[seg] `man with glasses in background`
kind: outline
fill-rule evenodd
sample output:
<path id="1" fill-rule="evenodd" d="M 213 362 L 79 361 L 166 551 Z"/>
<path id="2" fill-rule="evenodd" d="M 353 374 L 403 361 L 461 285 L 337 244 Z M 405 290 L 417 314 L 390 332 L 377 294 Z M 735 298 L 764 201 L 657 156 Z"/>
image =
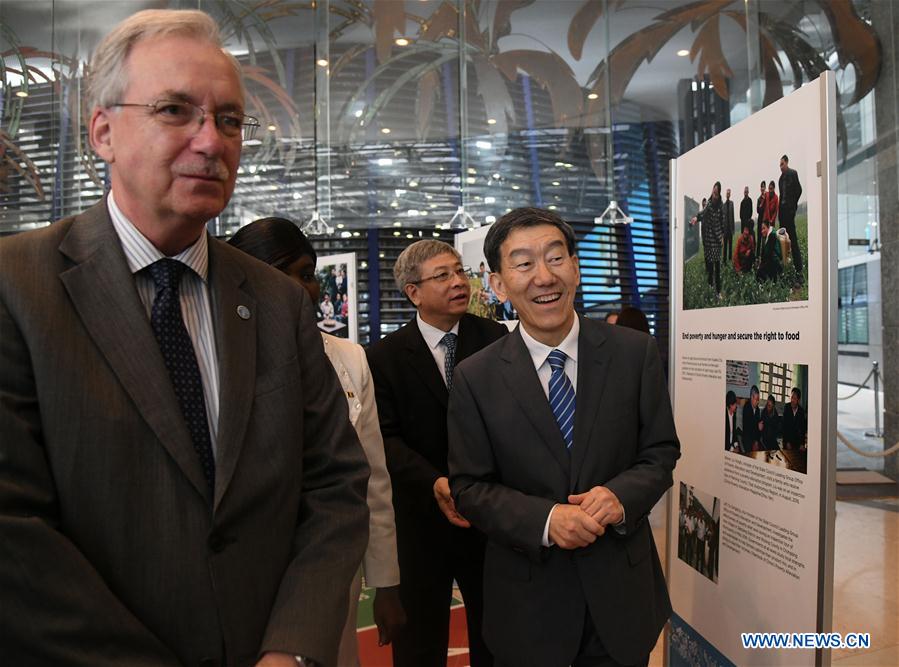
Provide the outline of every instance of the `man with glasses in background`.
<path id="1" fill-rule="evenodd" d="M 400 597 L 407 616 L 407 624 L 393 642 L 393 660 L 396 667 L 445 667 L 447 658 L 449 617 L 453 580 L 458 582 L 465 606 L 471 667 L 492 666 L 492 659 L 481 637 L 484 536 L 455 511 L 447 479 L 447 435 L 446 412 L 454 365 L 507 333 L 504 325 L 466 313 L 471 293 L 468 274 L 453 246 L 437 240 L 421 240 L 407 247 L 397 259 L 393 272 L 399 290 L 416 306 L 417 314 L 411 321 L 372 346 L 369 355 L 389 473 L 392 481 L 400 571 Z"/>
<path id="2" fill-rule="evenodd" d="M 90 142 L 107 165 L 112 188 L 105 199 L 81 214 L 0 242 L 0 586 L 0 663 L 20 665 L 333 665 L 347 606 L 346 592 L 367 543 L 366 462 L 348 417 L 340 386 L 324 352 L 306 292 L 286 277 L 207 235 L 205 223 L 221 213 L 233 193 L 244 134 L 259 123 L 245 113 L 239 63 L 223 49 L 215 21 L 200 11 L 141 11 L 119 24 L 98 46 L 89 69 Z"/>

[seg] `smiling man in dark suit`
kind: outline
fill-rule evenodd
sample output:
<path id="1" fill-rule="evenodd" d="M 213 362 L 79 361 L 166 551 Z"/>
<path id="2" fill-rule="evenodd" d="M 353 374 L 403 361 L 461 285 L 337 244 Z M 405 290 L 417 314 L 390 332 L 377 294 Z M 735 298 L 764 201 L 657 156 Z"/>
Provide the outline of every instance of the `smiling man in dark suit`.
<path id="1" fill-rule="evenodd" d="M 141 11 L 117 26 L 97 48 L 90 69 L 90 144 L 108 164 L 112 187 L 108 197 L 80 215 L 0 241 L 0 588 L 0 663 L 11 665 L 158 666 L 334 665 L 347 604 L 346 593 L 367 541 L 366 462 L 348 417 L 339 383 L 324 353 L 305 291 L 285 276 L 206 234 L 205 223 L 223 210 L 233 192 L 244 130 L 256 122 L 246 115 L 238 62 L 223 50 L 215 21 L 200 11 Z"/>
<path id="2" fill-rule="evenodd" d="M 499 665 L 545 667 L 645 664 L 672 608 L 646 516 L 672 483 L 672 470 L 680 452 L 656 341 L 644 333 L 576 316 L 573 304 L 580 277 L 573 229 L 551 211 L 524 207 L 508 213 L 491 228 L 484 243 L 495 292 L 502 300 L 511 300 L 521 319 L 516 331 L 466 360 L 457 369 L 449 405 L 450 479 L 457 510 L 487 535 L 484 636 Z"/>
<path id="3" fill-rule="evenodd" d="M 416 318 L 372 346 L 369 353 L 388 468 L 392 482 L 401 580 L 400 593 L 408 622 L 394 642 L 393 659 L 397 667 L 444 667 L 447 657 L 449 616 L 453 579 L 457 580 L 465 603 L 471 667 L 491 665 L 493 660 L 481 637 L 482 595 L 482 574 L 485 538 L 456 511 L 448 486 L 446 412 L 455 364 L 507 333 L 506 326 L 466 313 L 470 296 L 469 280 L 458 253 L 449 245 L 436 239 L 415 242 L 402 252 L 393 269 L 397 286 L 417 308 Z"/>

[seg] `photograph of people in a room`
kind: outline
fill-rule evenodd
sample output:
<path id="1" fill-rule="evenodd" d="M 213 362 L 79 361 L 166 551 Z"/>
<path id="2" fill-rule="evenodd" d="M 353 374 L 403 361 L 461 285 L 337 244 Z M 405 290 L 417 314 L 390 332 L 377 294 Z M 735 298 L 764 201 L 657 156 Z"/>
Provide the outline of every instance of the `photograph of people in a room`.
<path id="1" fill-rule="evenodd" d="M 684 309 L 692 309 L 807 300 L 808 232 L 808 208 L 800 176 L 791 165 L 789 154 L 778 158 L 767 156 L 763 167 L 753 171 L 761 181 L 749 180 L 746 169 L 740 168 L 741 178 L 723 173 L 709 178 L 708 190 L 684 194 L 684 210 L 683 287 Z"/>
<path id="2" fill-rule="evenodd" d="M 678 558 L 713 582 L 717 583 L 720 527 L 720 514 L 721 504 L 720 499 L 698 489 L 694 486 L 679 482 Z"/>
<path id="3" fill-rule="evenodd" d="M 740 361 L 728 361 L 726 367 L 724 446 L 726 451 L 805 474 L 807 469 L 808 428 L 807 409 L 808 366 L 798 364 Z"/>
<path id="4" fill-rule="evenodd" d="M 346 262 L 326 263 L 320 261 L 316 269 L 316 276 L 320 286 L 320 301 L 317 305 L 317 311 L 316 315 L 318 327 L 325 332 L 341 338 L 351 338 L 350 331 L 352 314 L 355 310 L 352 303 L 354 297 L 351 293 L 348 276 L 348 266 Z M 329 258 L 320 258 L 326 262 Z"/>
<path id="5" fill-rule="evenodd" d="M 510 322 L 517 322 L 518 315 L 509 300 L 502 302 L 493 290 L 490 284 L 490 269 L 487 263 L 483 248 L 484 240 L 490 227 L 487 225 L 476 229 L 460 233 L 456 236 L 455 243 L 456 250 L 460 253 L 471 286 L 468 312 L 475 315 L 497 321 Z"/>

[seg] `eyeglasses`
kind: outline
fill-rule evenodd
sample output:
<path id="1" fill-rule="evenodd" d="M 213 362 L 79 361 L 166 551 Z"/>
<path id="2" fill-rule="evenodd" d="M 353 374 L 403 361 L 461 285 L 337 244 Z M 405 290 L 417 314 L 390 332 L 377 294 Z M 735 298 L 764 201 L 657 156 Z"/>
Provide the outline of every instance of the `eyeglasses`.
<path id="1" fill-rule="evenodd" d="M 125 103 L 112 103 L 109 107 L 140 107 L 150 109 L 154 118 L 164 125 L 174 127 L 185 127 L 196 120 L 201 127 L 205 121 L 207 115 L 211 115 L 214 119 L 216 128 L 226 137 L 231 138 L 242 136 L 243 141 L 252 139 L 260 125 L 259 121 L 254 117 L 233 111 L 225 111 L 212 114 L 201 106 L 185 101 L 159 100 L 151 104 Z"/>
<path id="2" fill-rule="evenodd" d="M 470 267 L 460 267 L 451 271 L 443 271 L 434 275 L 415 281 L 409 281 L 409 284 L 419 285 L 420 284 L 432 280 L 438 283 L 444 283 L 451 279 L 454 275 L 456 276 L 463 277 L 470 271 Z"/>

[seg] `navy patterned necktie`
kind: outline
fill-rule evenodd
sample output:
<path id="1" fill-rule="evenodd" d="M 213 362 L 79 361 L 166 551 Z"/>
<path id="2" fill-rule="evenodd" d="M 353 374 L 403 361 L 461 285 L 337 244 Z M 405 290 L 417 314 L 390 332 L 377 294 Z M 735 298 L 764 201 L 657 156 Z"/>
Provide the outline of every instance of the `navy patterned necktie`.
<path id="1" fill-rule="evenodd" d="M 215 462 L 212 450 L 201 375 L 192 343 L 182 317 L 179 290 L 182 275 L 188 267 L 180 261 L 164 258 L 147 267 L 156 285 L 156 293 L 151 312 L 151 325 L 158 343 L 193 444 L 198 456 L 210 491 L 214 491 L 215 473 Z"/>
<path id="2" fill-rule="evenodd" d="M 441 341 L 445 347 L 446 353 L 444 367 L 445 376 L 448 392 L 452 389 L 453 372 L 455 365 L 455 354 L 458 335 L 451 332 L 445 334 Z"/>
<path id="3" fill-rule="evenodd" d="M 564 370 L 567 354 L 555 348 L 548 354 L 548 361 L 552 370 L 549 382 L 549 400 L 552 411 L 560 429 L 566 447 L 570 450 L 573 443 L 573 429 L 576 400 L 575 391 L 570 380 Z"/>

